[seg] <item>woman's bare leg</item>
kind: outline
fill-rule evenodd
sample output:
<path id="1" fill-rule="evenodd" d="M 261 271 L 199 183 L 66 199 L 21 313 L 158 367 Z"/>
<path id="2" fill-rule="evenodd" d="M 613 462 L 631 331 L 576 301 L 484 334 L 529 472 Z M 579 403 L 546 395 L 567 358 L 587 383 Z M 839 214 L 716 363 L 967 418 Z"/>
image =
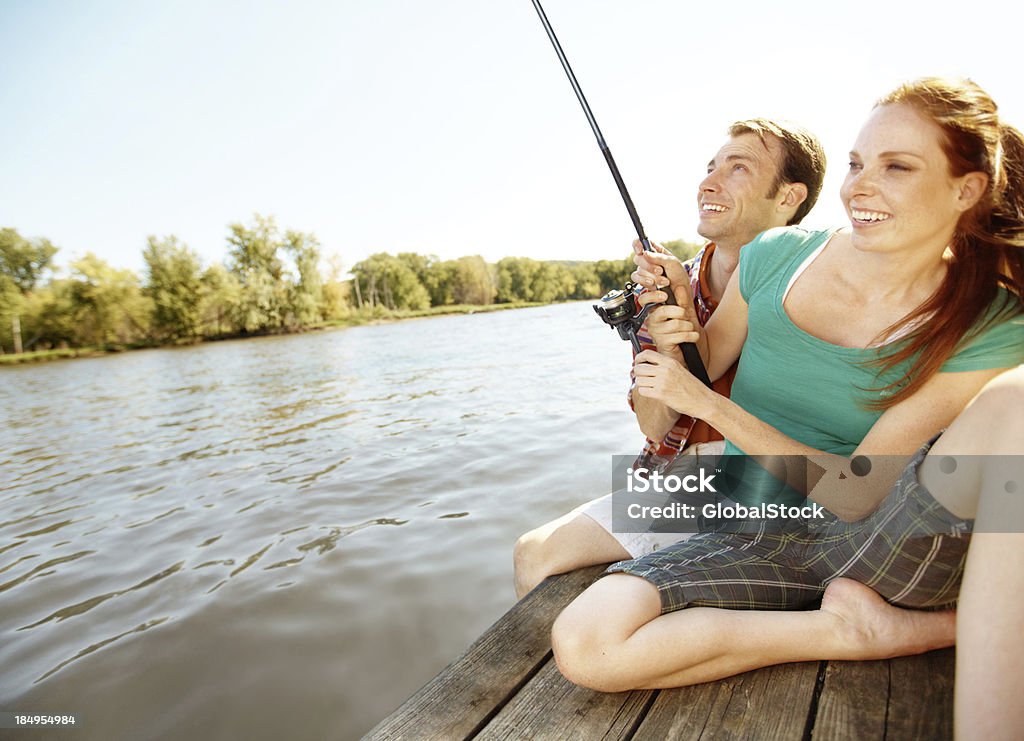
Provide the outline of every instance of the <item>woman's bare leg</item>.
<path id="1" fill-rule="evenodd" d="M 958 739 L 984 738 L 988 741 L 1024 738 L 1024 623 L 1024 415 L 1024 367 L 1004 374 L 986 386 L 931 451 L 938 463 L 945 454 L 954 457 L 956 470 L 934 464 L 923 478 L 935 497 L 957 515 L 976 519 L 960 593 L 959 604 L 954 712 L 954 732 Z"/>
<path id="2" fill-rule="evenodd" d="M 613 574 L 598 581 L 566 608 L 553 625 L 552 637 L 555 659 L 564 676 L 580 685 L 607 692 L 644 688 L 668 688 L 710 681 L 763 666 L 796 661 L 828 659 L 874 659 L 922 652 L 951 643 L 953 615 L 903 610 L 888 605 L 873 590 L 849 579 L 838 579 L 829 585 L 819 611 L 752 611 L 696 607 L 661 615 L 661 602 L 656 587 L 642 578 L 623 574 Z"/>
<path id="3" fill-rule="evenodd" d="M 959 603 L 954 710 L 954 732 L 957 739 L 1011 740 L 1024 737 L 1024 631 L 1024 533 L 977 533 L 972 538 Z"/>

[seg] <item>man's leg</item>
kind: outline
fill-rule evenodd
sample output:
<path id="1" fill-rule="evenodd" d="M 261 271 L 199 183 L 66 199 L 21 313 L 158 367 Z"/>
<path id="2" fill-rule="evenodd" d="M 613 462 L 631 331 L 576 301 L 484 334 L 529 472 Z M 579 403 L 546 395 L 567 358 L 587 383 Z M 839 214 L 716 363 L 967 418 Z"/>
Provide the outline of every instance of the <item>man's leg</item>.
<path id="1" fill-rule="evenodd" d="M 525 534 L 517 540 L 514 550 L 515 585 L 519 600 L 547 577 L 587 566 L 613 562 L 641 556 L 690 537 L 693 533 L 647 532 L 615 532 L 615 506 L 621 508 L 633 501 L 641 501 L 643 495 L 631 494 L 626 502 L 622 497 L 617 503 L 613 494 L 592 501 L 563 516 Z M 677 457 L 666 472 L 689 473 L 701 463 L 713 460 L 724 451 L 724 441 L 693 444 Z M 651 505 L 665 505 L 665 495 L 652 496 Z"/>
<path id="2" fill-rule="evenodd" d="M 515 586 L 518 600 L 523 597 L 547 577 L 587 566 L 628 559 L 631 555 L 612 533 L 590 516 L 579 511 L 574 511 L 522 535 L 516 542 L 514 552 Z"/>

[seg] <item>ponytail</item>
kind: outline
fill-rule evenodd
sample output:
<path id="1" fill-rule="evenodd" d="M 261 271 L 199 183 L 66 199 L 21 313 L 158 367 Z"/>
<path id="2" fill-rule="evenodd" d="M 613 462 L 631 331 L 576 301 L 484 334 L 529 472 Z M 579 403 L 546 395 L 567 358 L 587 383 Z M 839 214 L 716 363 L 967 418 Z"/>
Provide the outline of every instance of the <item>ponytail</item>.
<path id="1" fill-rule="evenodd" d="M 995 193 L 995 205 L 992 211 L 990 228 L 993 240 L 1002 249 L 1001 271 L 1007 282 L 1006 287 L 1020 296 L 1024 295 L 1024 135 L 1014 127 L 1005 124 L 1001 126 L 1000 155 L 998 165 L 999 188 Z"/>

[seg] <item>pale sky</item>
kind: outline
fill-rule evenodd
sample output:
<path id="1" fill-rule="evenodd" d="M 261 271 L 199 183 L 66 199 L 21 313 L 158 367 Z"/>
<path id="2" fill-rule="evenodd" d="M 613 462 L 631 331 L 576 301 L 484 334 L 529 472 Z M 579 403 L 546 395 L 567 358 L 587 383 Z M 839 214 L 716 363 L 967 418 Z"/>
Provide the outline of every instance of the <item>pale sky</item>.
<path id="1" fill-rule="evenodd" d="M 566 259 L 622 258 L 635 234 L 580 108 L 529 0 L 293 0 L 279 2 L 167 0 L 0 0 L 0 225 L 50 239 L 61 248 L 58 264 L 91 250 L 116 266 L 141 270 L 146 235 L 176 235 L 211 263 L 224 259 L 227 225 L 259 213 L 275 216 L 280 226 L 316 233 L 326 254 L 338 253 L 347 267 L 375 251 L 435 253 L 444 259 L 479 253 L 491 262 L 508 255 Z M 1010 3 L 980 2 L 681 2 L 677 0 L 548 0 L 543 4 L 620 167 L 650 237 L 696 239 L 695 188 L 732 119 L 772 115 L 802 122 L 822 138 L 830 165 L 822 198 L 804 224 L 824 227 L 845 222 L 837 194 L 853 141 L 874 100 L 903 80 L 929 74 L 968 75 L 992 93 L 1007 121 L 1024 128 L 1020 14 Z"/>

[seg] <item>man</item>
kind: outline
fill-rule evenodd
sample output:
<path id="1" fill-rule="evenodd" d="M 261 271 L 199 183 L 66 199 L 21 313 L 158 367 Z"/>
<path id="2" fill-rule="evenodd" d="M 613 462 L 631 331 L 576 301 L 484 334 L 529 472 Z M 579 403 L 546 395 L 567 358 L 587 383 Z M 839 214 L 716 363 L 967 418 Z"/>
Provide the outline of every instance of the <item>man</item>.
<path id="1" fill-rule="evenodd" d="M 705 323 L 714 310 L 738 264 L 740 249 L 768 228 L 799 223 L 815 203 L 820 192 L 825 170 L 825 155 L 819 142 L 810 132 L 792 124 L 764 119 L 752 119 L 735 122 L 728 130 L 729 138 L 708 164 L 708 172 L 698 189 L 699 234 L 710 241 L 694 258 L 684 264 L 699 322 Z M 612 499 L 609 495 L 592 501 L 518 538 L 514 553 L 516 590 L 519 599 L 547 577 L 585 566 L 632 558 L 654 551 L 681 538 L 677 535 L 648 533 L 614 533 L 612 525 Z M 648 439 L 640 459 L 645 467 L 663 469 L 679 454 L 713 454 L 721 451 L 721 435 L 701 421 L 679 415 L 659 402 L 631 394 L 629 400 Z M 665 301 L 665 294 L 657 289 L 669 284 L 661 268 L 647 261 L 635 242 L 637 271 L 633 275 L 636 281 L 651 291 L 640 299 L 644 303 Z M 678 347 L 655 348 L 644 326 L 639 334 L 643 347 L 682 358 Z M 735 366 L 713 385 L 717 392 L 728 395 Z"/>

